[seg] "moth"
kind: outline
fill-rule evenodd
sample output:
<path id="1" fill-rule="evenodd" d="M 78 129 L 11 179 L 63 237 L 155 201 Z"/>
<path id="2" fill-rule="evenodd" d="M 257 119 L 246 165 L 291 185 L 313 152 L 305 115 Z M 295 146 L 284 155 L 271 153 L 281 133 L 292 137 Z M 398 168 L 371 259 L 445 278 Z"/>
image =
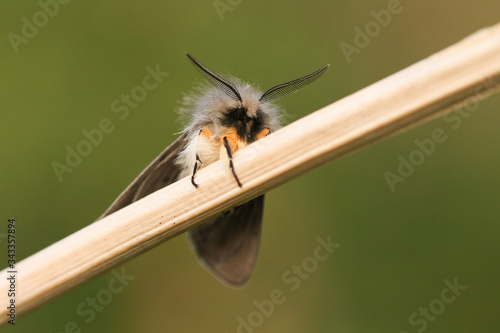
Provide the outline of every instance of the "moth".
<path id="1" fill-rule="evenodd" d="M 328 70 L 329 64 L 308 75 L 273 87 L 263 93 L 256 88 L 233 77 L 224 78 L 214 73 L 187 53 L 189 59 L 207 80 L 209 84 L 198 89 L 198 94 L 185 96 L 182 110 L 191 114 L 191 120 L 178 138 L 169 146 L 126 188 L 101 217 L 106 216 L 184 177 L 191 176 L 191 184 L 197 188 L 196 175 L 198 170 L 220 159 L 227 161 L 231 176 L 239 187 L 243 186 L 238 177 L 232 157 L 236 151 L 266 136 L 279 129 L 281 110 L 275 103 L 279 98 L 297 91 L 321 77 Z M 259 247 L 263 214 L 264 194 L 190 230 L 188 234 L 194 248 L 202 264 L 224 283 L 233 286 L 242 286 L 248 281 L 254 269 Z"/>

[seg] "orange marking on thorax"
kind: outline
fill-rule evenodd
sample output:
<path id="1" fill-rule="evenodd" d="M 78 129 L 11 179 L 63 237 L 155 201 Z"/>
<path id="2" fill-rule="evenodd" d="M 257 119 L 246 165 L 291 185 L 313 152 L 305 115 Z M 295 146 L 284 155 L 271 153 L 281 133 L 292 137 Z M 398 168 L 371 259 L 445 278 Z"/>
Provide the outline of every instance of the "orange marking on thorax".
<path id="1" fill-rule="evenodd" d="M 228 141 L 230 148 L 233 153 L 238 150 L 248 145 L 248 144 L 239 137 L 236 131 L 237 130 L 233 128 L 229 128 L 224 135 L 222 135 L 220 139 L 221 145 L 223 145 L 223 138 L 226 137 Z"/>
<path id="2" fill-rule="evenodd" d="M 270 133 L 270 130 L 266 128 L 267 129 L 264 129 L 256 135 L 256 140 L 258 140 L 266 136 Z"/>
<path id="3" fill-rule="evenodd" d="M 209 142 L 220 147 L 221 151 L 225 156 L 225 151 L 223 138 L 226 137 L 231 151 L 233 153 L 244 147 L 248 145 L 248 143 L 240 137 L 237 133 L 236 129 L 232 127 L 228 129 L 225 133 L 220 136 L 219 141 L 215 140 L 211 131 L 206 127 L 204 127 L 199 135 L 202 136 Z M 265 129 L 256 135 L 256 141 L 266 136 L 270 133 L 269 129 Z"/>
<path id="4" fill-rule="evenodd" d="M 206 127 L 204 127 L 200 134 L 201 135 L 208 139 L 211 142 L 215 144 L 217 144 L 217 141 L 213 139 L 213 135 L 211 131 Z"/>

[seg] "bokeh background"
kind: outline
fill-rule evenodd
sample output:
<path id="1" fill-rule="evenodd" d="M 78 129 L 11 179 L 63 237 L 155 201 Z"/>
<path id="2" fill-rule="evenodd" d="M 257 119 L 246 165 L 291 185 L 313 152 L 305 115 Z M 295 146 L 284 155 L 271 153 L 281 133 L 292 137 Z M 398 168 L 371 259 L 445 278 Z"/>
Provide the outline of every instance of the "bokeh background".
<path id="1" fill-rule="evenodd" d="M 332 68 L 317 83 L 282 101 L 289 123 L 379 80 L 454 43 L 477 30 L 499 21 L 500 2 L 492 0 L 391 1 L 211 1 L 92 1 L 60 3 L 57 11 L 34 35 L 15 47 L 9 40 L 9 32 L 22 36 L 23 19 L 33 22 L 34 14 L 43 25 L 42 5 L 34 1 L 2 1 L 0 54 L 1 210 L 0 249 L 6 254 L 7 217 L 17 219 L 18 259 L 23 259 L 80 229 L 95 220 L 146 165 L 171 142 L 182 127 L 175 112 L 178 102 L 200 77 L 183 54 L 188 51 L 216 72 L 228 72 L 265 88 L 305 75 L 330 62 Z M 460 115 L 460 127 L 441 118 L 321 168 L 268 193 L 261 250 L 254 276 L 244 290 L 226 288 L 200 266 L 184 234 L 116 268 L 136 278 L 91 316 L 87 300 L 104 294 L 113 275 L 111 271 L 25 316 L 13 327 L 2 327 L 7 332 L 64 332 L 70 322 L 76 323 L 75 332 L 368 332 L 499 332 L 500 176 L 499 136 L 500 100 L 497 94 Z M 103 118 L 111 119 L 115 127 L 60 183 L 51 166 L 54 161 L 65 163 L 67 145 L 73 148 L 85 138 L 81 131 L 95 129 Z M 392 192 L 383 174 L 397 171 L 400 156 L 407 158 L 417 147 L 414 141 L 429 138 L 435 128 L 442 128 L 448 138 Z M 142 83 L 146 67 L 158 67 L 169 74 L 123 121 L 111 108 L 113 101 Z M 283 275 L 312 255 L 320 237 L 341 245 L 324 261 L 318 263 L 294 291 Z M 343 42 L 354 46 L 355 27 L 362 29 L 389 5 L 399 9 L 368 43 L 347 59 L 340 47 Z M 440 301 L 443 290 L 454 281 L 465 287 L 448 305 Z M 285 299 L 272 310 L 259 310 L 255 302 L 266 305 L 273 290 L 281 290 Z"/>

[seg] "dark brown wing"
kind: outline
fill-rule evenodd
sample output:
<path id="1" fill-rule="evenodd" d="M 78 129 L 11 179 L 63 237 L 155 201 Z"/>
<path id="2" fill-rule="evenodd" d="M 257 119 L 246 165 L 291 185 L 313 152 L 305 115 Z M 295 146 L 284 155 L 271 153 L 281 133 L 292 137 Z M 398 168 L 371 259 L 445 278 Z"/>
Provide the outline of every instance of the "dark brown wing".
<path id="1" fill-rule="evenodd" d="M 188 134 L 184 133 L 169 146 L 152 162 L 141 173 L 120 195 L 106 211 L 98 218 L 100 219 L 154 192 L 159 189 L 164 187 L 176 181 L 181 171 L 180 167 L 175 163 L 175 159 L 180 151 L 186 146 Z"/>
<path id="2" fill-rule="evenodd" d="M 235 286 L 241 286 L 247 282 L 251 275 L 254 269 L 259 248 L 263 212 L 264 198 L 264 194 L 234 209 L 230 212 L 190 230 L 189 235 L 196 251 L 199 257 L 209 270 L 225 283 Z"/>

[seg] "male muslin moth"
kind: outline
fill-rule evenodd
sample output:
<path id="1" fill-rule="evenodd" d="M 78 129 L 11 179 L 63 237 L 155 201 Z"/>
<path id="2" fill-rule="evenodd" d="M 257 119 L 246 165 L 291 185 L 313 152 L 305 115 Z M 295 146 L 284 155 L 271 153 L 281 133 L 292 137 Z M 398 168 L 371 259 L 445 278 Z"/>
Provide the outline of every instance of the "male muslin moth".
<path id="1" fill-rule="evenodd" d="M 188 54 L 185 54 L 210 84 L 199 89 L 198 94 L 185 96 L 181 110 L 190 113 L 191 120 L 178 138 L 169 146 L 126 188 L 101 217 L 106 216 L 183 177 L 190 176 L 192 185 L 197 188 L 198 184 L 195 177 L 198 170 L 220 159 L 228 160 L 230 173 L 238 186 L 242 186 L 232 160 L 233 153 L 280 128 L 280 109 L 274 102 L 284 96 L 297 91 L 321 77 L 328 70 L 328 65 L 308 75 L 273 87 L 262 94 L 257 88 L 232 77 L 226 79 L 211 71 Z M 247 282 L 254 269 L 259 247 L 263 212 L 264 194 L 227 212 L 189 231 L 189 237 L 200 260 L 208 269 L 224 283 L 233 286 L 242 286 Z"/>

